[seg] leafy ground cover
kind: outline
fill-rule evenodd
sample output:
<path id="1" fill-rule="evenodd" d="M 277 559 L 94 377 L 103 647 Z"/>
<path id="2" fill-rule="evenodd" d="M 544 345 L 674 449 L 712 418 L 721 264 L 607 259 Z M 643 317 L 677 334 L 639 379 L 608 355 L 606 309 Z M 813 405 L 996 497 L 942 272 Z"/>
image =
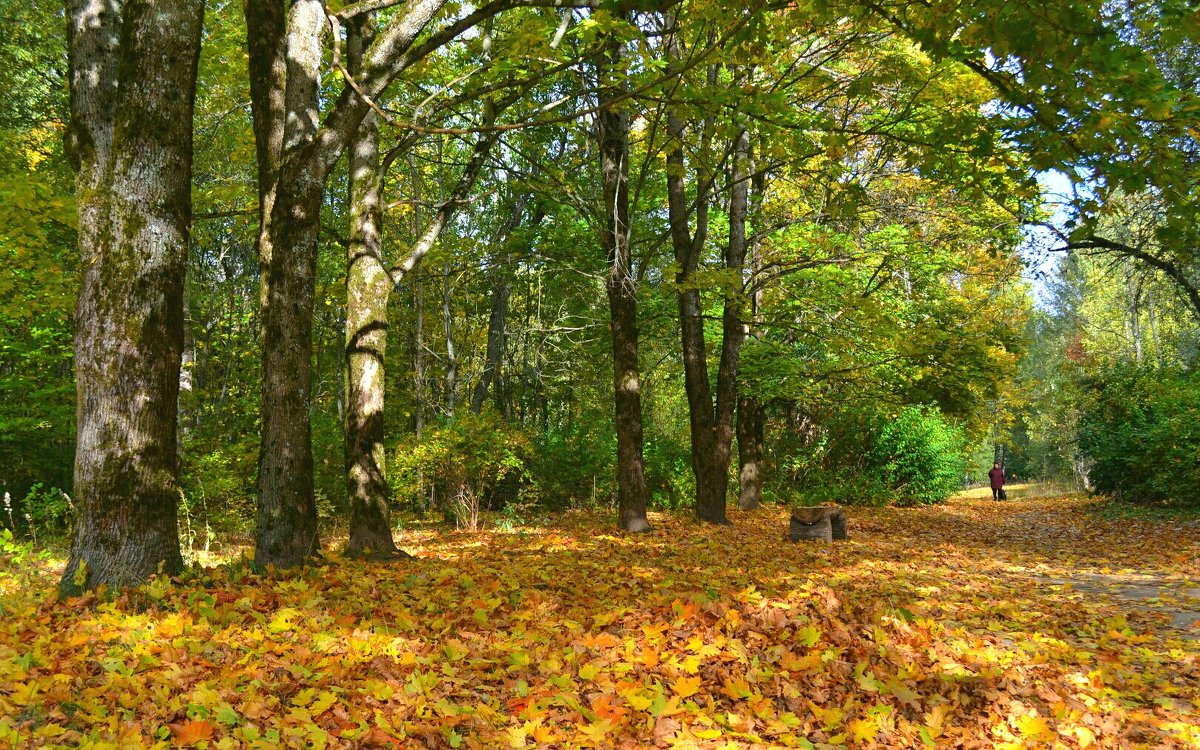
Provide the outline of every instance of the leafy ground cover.
<path id="1" fill-rule="evenodd" d="M 848 543 L 795 545 L 785 540 L 786 509 L 732 513 L 733 527 L 707 527 L 680 516 L 654 516 L 655 531 L 635 538 L 612 534 L 607 517 L 557 516 L 554 527 L 468 534 L 435 530 L 407 534 L 401 542 L 417 559 L 387 566 L 334 559 L 292 577 L 257 577 L 238 564 L 197 571 L 178 581 L 160 580 L 111 600 L 52 601 L 53 570 L 8 559 L 0 585 L 0 747 L 537 747 L 1121 747 L 1196 747 L 1200 742 L 1200 644 L 1178 613 L 1200 610 L 1200 527 L 1098 517 L 1090 500 L 1016 493 L 1008 504 L 966 496 L 939 508 L 853 510 Z M 1124 577 L 1153 578 L 1155 597 L 1131 596 L 1116 583 Z"/>

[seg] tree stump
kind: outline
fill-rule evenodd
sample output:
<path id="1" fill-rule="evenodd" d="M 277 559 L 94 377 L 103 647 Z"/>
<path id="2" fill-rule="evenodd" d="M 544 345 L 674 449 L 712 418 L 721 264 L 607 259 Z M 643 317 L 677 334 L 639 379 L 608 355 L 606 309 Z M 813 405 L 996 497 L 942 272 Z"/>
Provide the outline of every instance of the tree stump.
<path id="1" fill-rule="evenodd" d="M 794 542 L 802 540 L 816 540 L 827 541 L 848 539 L 844 509 L 839 506 L 815 506 L 813 507 L 802 507 L 793 509 L 790 524 L 790 539 Z"/>

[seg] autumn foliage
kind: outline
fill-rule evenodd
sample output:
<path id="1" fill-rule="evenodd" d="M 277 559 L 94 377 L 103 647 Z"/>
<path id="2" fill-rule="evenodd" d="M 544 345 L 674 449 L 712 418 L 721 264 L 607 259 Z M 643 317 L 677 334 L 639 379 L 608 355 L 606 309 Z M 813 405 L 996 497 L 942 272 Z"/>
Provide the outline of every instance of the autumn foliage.
<path id="1" fill-rule="evenodd" d="M 614 536 L 608 518 L 572 514 L 554 520 L 554 527 L 474 533 L 435 531 L 408 533 L 401 544 L 418 557 L 400 564 L 370 564 L 336 558 L 285 577 L 258 577 L 239 564 L 189 572 L 183 580 L 160 579 L 110 600 L 94 594 L 55 605 L 52 572 L 7 559 L 0 583 L 0 746 L 9 747 L 655 747 L 1002 747 L 1194 747 L 1199 740 L 1200 668 L 1194 630 L 1174 628 L 1167 605 L 1196 609 L 1200 529 L 1097 520 L 1086 500 L 1049 497 L 1002 504 L 966 499 L 935 508 L 853 510 L 848 543 L 795 545 L 785 540 L 786 509 L 732 514 L 733 527 L 701 526 L 682 516 L 658 516 L 648 535 Z M 1144 606 L 1083 584 L 1072 576 L 1118 574 L 1127 568 L 1157 577 L 1165 592 Z M 1146 544 L 1168 530 L 1171 545 Z"/>

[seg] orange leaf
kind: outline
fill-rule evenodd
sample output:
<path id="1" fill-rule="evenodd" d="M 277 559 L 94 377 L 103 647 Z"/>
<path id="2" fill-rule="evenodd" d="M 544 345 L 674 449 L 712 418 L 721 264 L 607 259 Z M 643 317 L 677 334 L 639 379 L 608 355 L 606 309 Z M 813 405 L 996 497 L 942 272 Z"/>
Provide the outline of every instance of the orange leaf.
<path id="1" fill-rule="evenodd" d="M 671 683 L 672 688 L 676 694 L 683 698 L 688 698 L 698 693 L 702 680 L 698 677 L 680 677 Z"/>
<path id="2" fill-rule="evenodd" d="M 215 727 L 206 721 L 196 720 L 189 720 L 181 723 L 168 725 L 176 744 L 187 745 L 192 745 L 202 741 L 211 740 Z"/>
<path id="3" fill-rule="evenodd" d="M 608 720 L 615 724 L 621 720 L 627 712 L 627 709 L 619 705 L 613 705 L 612 701 L 614 697 L 610 694 L 602 694 L 591 702 L 592 709 L 601 720 Z"/>

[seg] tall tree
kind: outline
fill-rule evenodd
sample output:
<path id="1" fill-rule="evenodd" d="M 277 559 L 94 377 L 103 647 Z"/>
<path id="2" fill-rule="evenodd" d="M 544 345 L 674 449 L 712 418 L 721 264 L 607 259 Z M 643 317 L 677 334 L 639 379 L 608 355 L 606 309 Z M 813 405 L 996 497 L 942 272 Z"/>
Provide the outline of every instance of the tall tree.
<path id="1" fill-rule="evenodd" d="M 263 391 L 256 566 L 290 567 L 301 563 L 318 549 L 316 512 L 313 494 L 310 401 L 314 272 L 323 185 L 363 120 L 397 78 L 436 51 L 504 11 L 520 7 L 587 5 L 573 0 L 496 0 L 468 12 L 444 0 L 416 0 L 397 9 L 364 53 L 360 75 L 341 70 L 347 83 L 322 118 L 316 93 L 320 70 L 322 30 L 327 21 L 338 44 L 341 24 L 397 2 L 362 2 L 328 15 L 319 0 L 295 0 L 285 16 L 282 0 L 246 0 L 245 11 L 250 55 L 251 89 L 260 162 L 260 189 L 269 198 L 260 204 L 260 249 L 263 283 Z M 262 175 L 263 154 L 270 168 Z M 453 5 L 457 15 L 442 12 Z M 439 212 L 443 225 L 448 212 Z"/>
<path id="2" fill-rule="evenodd" d="M 384 421 L 384 368 L 387 339 L 386 308 L 392 281 L 384 265 L 382 244 L 383 214 L 383 174 L 380 167 L 378 115 L 374 111 L 368 112 L 359 125 L 349 156 L 350 233 L 347 258 L 345 341 L 346 377 L 344 444 L 350 519 L 350 537 L 346 552 L 353 556 L 391 557 L 399 555 L 391 534 L 388 487 L 385 474 Z M 363 55 L 374 33 L 374 20 L 366 15 L 352 20 L 347 27 L 347 49 L 350 75 L 361 76 Z"/>
<path id="3" fill-rule="evenodd" d="M 72 0 L 67 4 L 71 122 L 67 134 L 67 151 L 78 172 L 79 248 L 85 270 L 76 310 L 77 442 L 75 481 L 77 516 L 70 554 L 61 585 L 64 594 L 104 585 L 116 587 L 139 583 L 159 569 L 173 573 L 182 570 L 177 517 L 179 493 L 176 421 L 183 333 L 183 297 L 191 215 L 192 122 L 204 0 Z"/>
<path id="4" fill-rule="evenodd" d="M 677 267 L 675 280 L 692 449 L 692 465 L 696 483 L 695 511 L 698 518 L 711 523 L 726 523 L 726 497 L 737 393 L 737 372 L 741 346 L 745 336 L 741 314 L 743 292 L 741 282 L 746 250 L 745 228 L 749 182 L 749 141 L 745 126 L 733 126 L 736 134 L 726 153 L 730 154 L 729 238 L 723 254 L 725 268 L 732 272 L 723 300 L 721 347 L 715 397 L 709 377 L 704 314 L 701 301 L 699 272 L 708 237 L 710 207 L 718 171 L 707 163 L 716 123 L 712 114 L 699 123 L 691 169 L 685 156 L 688 128 L 680 112 L 673 109 L 667 114 L 667 131 L 671 141 L 666 157 L 667 192 L 671 242 Z M 712 64 L 707 68 L 707 88 L 716 89 L 720 71 Z M 676 65 L 680 60 L 679 40 L 674 39 L 671 48 Z M 686 178 L 690 171 L 695 174 L 693 195 L 689 195 Z"/>
<path id="5" fill-rule="evenodd" d="M 631 231 L 629 212 L 629 113 L 621 101 L 625 92 L 620 81 L 621 43 L 612 42 L 598 65 L 600 84 L 598 123 L 599 158 L 603 205 L 600 244 L 608 259 L 606 289 L 609 303 L 614 383 L 614 418 L 617 434 L 618 525 L 626 531 L 639 532 L 650 528 L 646 516 L 647 492 L 644 473 L 641 389 L 638 355 L 637 286 L 630 243 Z"/>

